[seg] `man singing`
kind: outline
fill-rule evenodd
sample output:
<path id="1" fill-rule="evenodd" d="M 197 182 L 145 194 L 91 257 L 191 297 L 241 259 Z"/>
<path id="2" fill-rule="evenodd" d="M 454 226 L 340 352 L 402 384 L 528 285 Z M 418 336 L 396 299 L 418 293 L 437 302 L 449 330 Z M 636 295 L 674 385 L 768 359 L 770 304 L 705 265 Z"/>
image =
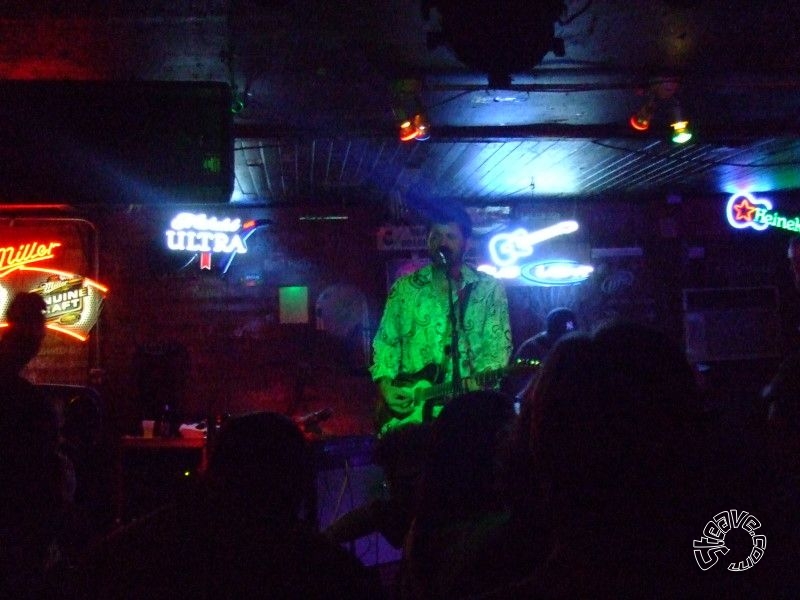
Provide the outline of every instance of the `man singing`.
<path id="1" fill-rule="evenodd" d="M 508 363 L 512 348 L 507 299 L 504 287 L 495 279 L 463 263 L 472 232 L 472 225 L 468 214 L 461 207 L 432 217 L 426 245 L 433 263 L 398 279 L 391 288 L 373 345 L 374 361 L 370 371 L 381 392 L 377 416 L 382 433 L 394 426 L 422 420 L 427 416 L 423 407 L 441 403 L 458 392 L 499 382 L 499 376 Z M 441 406 L 432 410 L 432 416 L 436 416 Z"/>

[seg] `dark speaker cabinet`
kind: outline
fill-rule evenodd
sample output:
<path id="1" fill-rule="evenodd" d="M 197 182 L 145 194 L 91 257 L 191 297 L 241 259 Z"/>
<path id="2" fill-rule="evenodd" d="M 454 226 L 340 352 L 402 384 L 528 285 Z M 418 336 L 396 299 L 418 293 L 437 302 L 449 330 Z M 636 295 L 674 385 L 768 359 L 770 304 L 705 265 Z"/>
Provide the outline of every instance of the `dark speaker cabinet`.
<path id="1" fill-rule="evenodd" d="M 231 97 L 229 85 L 219 82 L 125 82 L 103 81 L 0 81 L 0 203 L 145 204 L 229 202 L 233 184 L 233 151 Z"/>

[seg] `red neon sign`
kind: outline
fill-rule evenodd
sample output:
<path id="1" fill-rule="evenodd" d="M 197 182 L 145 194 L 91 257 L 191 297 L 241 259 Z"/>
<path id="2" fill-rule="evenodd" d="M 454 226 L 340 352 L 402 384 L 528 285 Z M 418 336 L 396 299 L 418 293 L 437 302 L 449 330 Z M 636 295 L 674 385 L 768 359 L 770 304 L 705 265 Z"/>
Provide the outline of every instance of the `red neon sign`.
<path id="1" fill-rule="evenodd" d="M 108 289 L 104 284 L 71 272 L 31 264 L 56 258 L 52 251 L 63 244 L 54 241 L 46 242 L 35 241 L 0 248 L 0 280 L 7 278 L 12 272 L 25 279 L 23 286 L 6 287 L 0 282 L 0 309 L 5 312 L 16 289 L 24 289 L 41 295 L 46 305 L 46 327 L 51 330 L 84 341 L 88 339 L 88 334 L 97 321 L 103 301 Z M 4 320 L 0 323 L 0 327 L 4 327 L 8 324 Z"/>
<path id="2" fill-rule="evenodd" d="M 48 242 L 44 243 L 36 241 L 28 243 L 21 244 L 17 247 L 11 246 L 0 248 L 0 278 L 15 270 L 27 264 L 44 260 L 48 260 L 54 258 L 53 249 L 61 246 L 61 242 Z"/>

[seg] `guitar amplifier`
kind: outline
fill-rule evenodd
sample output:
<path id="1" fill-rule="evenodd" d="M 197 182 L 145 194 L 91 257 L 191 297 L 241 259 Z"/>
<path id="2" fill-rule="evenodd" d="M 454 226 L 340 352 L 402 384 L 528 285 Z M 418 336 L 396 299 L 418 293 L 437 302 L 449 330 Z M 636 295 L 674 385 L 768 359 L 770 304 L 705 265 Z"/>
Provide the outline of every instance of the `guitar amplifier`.
<path id="1" fill-rule="evenodd" d="M 350 467 L 372 464 L 374 461 L 373 456 L 376 440 L 373 436 L 340 436 L 316 441 L 312 444 L 316 463 L 316 469 L 320 471 L 343 468 L 346 462 Z"/>

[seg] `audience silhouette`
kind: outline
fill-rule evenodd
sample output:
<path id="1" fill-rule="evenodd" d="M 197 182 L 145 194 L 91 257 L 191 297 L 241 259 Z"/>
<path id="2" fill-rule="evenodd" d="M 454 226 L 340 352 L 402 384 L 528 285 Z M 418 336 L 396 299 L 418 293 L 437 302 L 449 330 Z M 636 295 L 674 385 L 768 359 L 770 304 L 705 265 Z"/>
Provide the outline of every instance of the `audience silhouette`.
<path id="1" fill-rule="evenodd" d="M 500 457 L 516 417 L 511 397 L 492 391 L 475 391 L 461 395 L 446 404 L 437 420 L 433 422 L 430 441 L 421 471 L 417 504 L 412 524 L 406 539 L 400 589 L 401 597 L 410 599 L 458 597 L 474 589 L 474 583 L 482 578 L 482 572 L 467 570 L 473 559 L 473 550 L 479 547 L 485 535 L 505 520 L 506 516 L 500 493 Z"/>
<path id="2" fill-rule="evenodd" d="M 61 450 L 74 466 L 75 476 L 74 506 L 78 523 L 82 530 L 81 541 L 85 543 L 112 530 L 122 511 L 122 479 L 119 440 L 105 417 L 99 393 L 92 388 L 80 386 L 63 386 L 61 395 L 65 396 L 63 410 L 63 423 L 61 429 Z"/>
<path id="3" fill-rule="evenodd" d="M 711 430 L 703 414 L 694 375 L 681 348 L 662 332 L 634 323 L 617 321 L 603 324 L 592 333 L 564 336 L 545 361 L 534 388 L 529 392 L 513 438 L 512 451 L 520 455 L 508 471 L 518 477 L 508 489 L 509 507 L 518 541 L 529 537 L 531 546 L 523 555 L 533 557 L 527 577 L 518 577 L 525 564 L 515 564 L 516 574 L 507 571 L 496 578 L 509 577 L 518 579 L 481 596 L 488 599 L 540 597 L 692 597 L 713 594 L 740 596 L 758 593 L 770 568 L 732 576 L 723 566 L 715 572 L 704 572 L 695 561 L 692 540 L 700 540 L 708 522 L 721 511 L 737 507 L 757 514 L 766 509 L 752 485 L 756 480 L 741 461 L 736 461 L 736 475 L 719 463 L 727 456 L 724 449 L 715 448 L 721 432 Z M 543 544 L 547 552 L 537 553 L 535 544 Z M 778 592 L 780 585 L 762 588 Z M 745 558 L 736 547 L 737 560 Z"/>
<path id="4" fill-rule="evenodd" d="M 223 426 L 208 464 L 207 480 L 197 496 L 184 504 L 166 507 L 111 536 L 90 555 L 77 595 L 83 598 L 346 598 L 380 598 L 379 584 L 356 558 L 309 528 L 302 515 L 312 480 L 310 451 L 300 429 L 287 417 L 267 411 L 230 418 Z"/>
<path id="5" fill-rule="evenodd" d="M 36 597 L 44 593 L 48 573 L 63 561 L 63 547 L 58 543 L 70 521 L 71 468 L 68 461 L 58 451 L 58 418 L 53 406 L 21 373 L 38 352 L 45 335 L 45 304 L 40 295 L 33 293 L 19 293 L 12 300 L 6 313 L 7 325 L 0 340 L 0 596 L 17 598 Z"/>
<path id="6" fill-rule="evenodd" d="M 550 350 L 516 415 L 512 397 L 496 391 L 469 391 L 446 404 L 435 422 L 395 429 L 378 442 L 375 459 L 385 473 L 389 494 L 347 514 L 322 533 L 313 530 L 313 456 L 301 429 L 288 417 L 268 411 L 231 417 L 222 426 L 194 494 L 111 533 L 88 551 L 74 578 L 53 578 L 63 560 L 62 540 L 72 509 L 53 407 L 19 374 L 39 349 L 44 332 L 43 301 L 36 295 L 19 295 L 8 312 L 9 326 L 0 340 L 2 458 L 0 469 L 2 591 L 7 597 L 116 598 L 395 598 L 406 599 L 460 598 L 601 597 L 791 596 L 798 584 L 794 567 L 800 533 L 795 507 L 800 499 L 799 414 L 788 395 L 770 414 L 762 431 L 727 431 L 715 412 L 710 417 L 683 349 L 666 333 L 634 322 L 615 321 L 563 335 Z M 717 569 L 703 570 L 694 552 L 710 521 L 731 508 L 758 516 L 769 546 L 761 561 L 745 572 L 732 573 L 727 564 L 745 559 L 752 538 L 729 532 Z M 403 552 L 397 584 L 391 588 L 340 544 L 377 531 Z M 95 448 L 100 415 L 90 401 L 67 406 L 63 445 L 84 458 Z"/>

